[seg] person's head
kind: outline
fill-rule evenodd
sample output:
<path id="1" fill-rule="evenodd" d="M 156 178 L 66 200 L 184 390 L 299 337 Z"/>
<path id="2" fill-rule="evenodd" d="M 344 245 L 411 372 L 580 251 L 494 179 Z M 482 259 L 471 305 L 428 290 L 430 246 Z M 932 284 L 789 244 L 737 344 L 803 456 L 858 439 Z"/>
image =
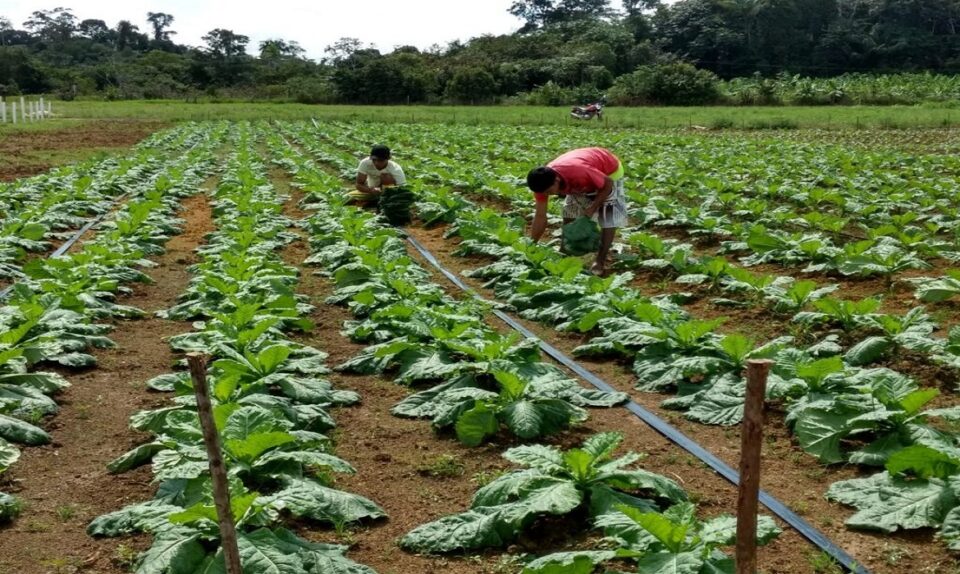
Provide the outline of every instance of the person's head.
<path id="1" fill-rule="evenodd" d="M 558 194 L 562 186 L 562 181 L 555 170 L 549 167 L 541 166 L 533 169 L 528 173 L 527 180 L 527 185 L 534 193 Z"/>
<path id="2" fill-rule="evenodd" d="M 378 144 L 373 146 L 370 153 L 370 157 L 376 168 L 381 170 L 385 168 L 391 157 L 390 149 L 387 146 Z"/>

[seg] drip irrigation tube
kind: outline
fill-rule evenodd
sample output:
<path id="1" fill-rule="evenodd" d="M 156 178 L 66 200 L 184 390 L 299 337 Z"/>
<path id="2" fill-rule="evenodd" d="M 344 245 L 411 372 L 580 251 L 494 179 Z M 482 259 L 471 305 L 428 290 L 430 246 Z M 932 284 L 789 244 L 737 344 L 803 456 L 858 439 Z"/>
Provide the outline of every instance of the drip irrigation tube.
<path id="1" fill-rule="evenodd" d="M 689 452 L 734 485 L 739 484 L 739 473 L 702 446 L 662 419 L 632 400 L 624 406 L 627 410 L 673 443 Z M 851 572 L 855 574 L 870 574 L 869 570 L 858 564 L 853 558 L 821 532 L 804 520 L 776 498 L 761 489 L 759 499 L 772 513 L 785 522 Z M 508 314 L 496 309 L 492 312 L 509 326 L 526 337 L 538 339 L 540 348 L 549 356 L 598 389 L 615 393 L 614 388 L 578 363 L 538 337 Z M 484 300 L 481 296 L 440 263 L 432 253 L 410 235 L 406 234 L 407 240 L 427 261 L 456 286 L 477 299 Z"/>
<path id="2" fill-rule="evenodd" d="M 47 257 L 56 257 L 62 255 L 68 251 L 86 232 L 100 224 L 107 215 L 113 212 L 114 208 L 124 200 L 130 193 L 125 193 L 115 198 L 108 209 L 86 223 L 83 227 L 78 230 L 65 242 Z M 0 291 L 0 300 L 6 299 L 10 292 L 14 286 L 15 282 Z"/>

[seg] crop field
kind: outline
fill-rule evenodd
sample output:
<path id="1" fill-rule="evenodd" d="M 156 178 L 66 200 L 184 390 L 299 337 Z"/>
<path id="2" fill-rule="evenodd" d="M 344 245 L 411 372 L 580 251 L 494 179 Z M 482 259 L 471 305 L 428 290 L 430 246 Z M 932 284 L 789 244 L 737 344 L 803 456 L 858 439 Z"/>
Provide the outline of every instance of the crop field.
<path id="1" fill-rule="evenodd" d="M 350 120 L 189 121 L 97 140 L 126 150 L 82 159 L 65 156 L 8 173 L 0 197 L 0 574 L 93 573 L 185 574 L 226 572 L 211 482 L 186 354 L 206 354 L 213 413 L 223 452 L 244 572 L 270 574 L 556 573 L 633 572 L 660 574 L 733 573 L 737 486 L 638 419 L 628 405 L 651 411 L 734 469 L 739 463 L 746 361 L 760 357 L 775 361 L 767 384 L 761 487 L 869 573 L 960 574 L 960 246 L 960 162 L 954 128 L 787 132 L 583 129 L 579 126 L 416 123 L 376 124 Z M 606 146 L 624 162 L 630 221 L 616 239 L 614 273 L 604 278 L 589 274 L 590 259 L 559 254 L 555 237 L 536 245 L 523 235 L 534 207 L 524 176 L 568 148 Z M 409 178 L 414 220 L 396 227 L 378 210 L 346 204 L 358 164 L 373 143 L 387 143 Z M 761 505 L 759 571 L 766 574 L 839 573 L 845 569 L 786 522 Z M 610 385 L 600 389 L 541 351 L 538 338 L 572 358 Z M 504 313 L 538 337 L 526 338 L 497 316 Z M 558 229 L 560 206 L 551 204 L 551 229 Z M 438 266 L 471 289 L 456 287 Z"/>

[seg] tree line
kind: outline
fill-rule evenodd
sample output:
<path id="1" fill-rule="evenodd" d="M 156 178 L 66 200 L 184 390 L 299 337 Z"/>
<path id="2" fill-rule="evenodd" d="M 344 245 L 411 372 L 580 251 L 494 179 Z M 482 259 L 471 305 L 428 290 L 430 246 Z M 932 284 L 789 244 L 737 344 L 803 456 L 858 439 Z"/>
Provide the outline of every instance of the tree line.
<path id="1" fill-rule="evenodd" d="M 828 78 L 851 72 L 881 74 L 910 71 L 950 74 L 960 71 L 960 0 L 682 0 L 668 5 L 656 0 L 624 0 L 615 6 L 610 0 L 516 0 L 508 11 L 519 19 L 516 33 L 488 35 L 424 49 L 403 45 L 385 53 L 357 38 L 342 38 L 328 46 L 320 60 L 309 59 L 297 41 L 275 37 L 251 46 L 249 37 L 230 29 L 214 28 L 202 37 L 203 47 L 176 43 L 175 15 L 148 11 L 143 29 L 126 19 L 111 25 L 100 19 L 80 20 L 67 8 L 39 10 L 19 26 L 0 16 L 0 95 L 50 92 L 64 99 L 90 95 L 116 99 L 207 97 L 293 100 L 308 103 L 480 103 L 503 102 L 554 104 L 588 101 L 606 92 L 621 103 L 695 104 L 723 101 L 725 81 L 748 76 L 755 82 L 788 77 Z"/>

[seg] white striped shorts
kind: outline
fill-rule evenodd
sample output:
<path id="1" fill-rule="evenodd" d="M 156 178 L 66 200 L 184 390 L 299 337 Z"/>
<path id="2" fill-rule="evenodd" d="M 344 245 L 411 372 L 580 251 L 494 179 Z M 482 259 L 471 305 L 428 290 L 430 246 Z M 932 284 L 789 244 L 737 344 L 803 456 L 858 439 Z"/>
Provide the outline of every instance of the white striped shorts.
<path id="1" fill-rule="evenodd" d="M 624 179 L 613 180 L 613 188 L 610 195 L 594 216 L 593 219 L 597 220 L 601 229 L 626 227 L 627 219 L 626 200 L 624 190 Z M 587 195 L 567 195 L 564 203 L 562 217 L 566 219 L 574 219 L 583 216 L 595 198 L 595 194 Z"/>

